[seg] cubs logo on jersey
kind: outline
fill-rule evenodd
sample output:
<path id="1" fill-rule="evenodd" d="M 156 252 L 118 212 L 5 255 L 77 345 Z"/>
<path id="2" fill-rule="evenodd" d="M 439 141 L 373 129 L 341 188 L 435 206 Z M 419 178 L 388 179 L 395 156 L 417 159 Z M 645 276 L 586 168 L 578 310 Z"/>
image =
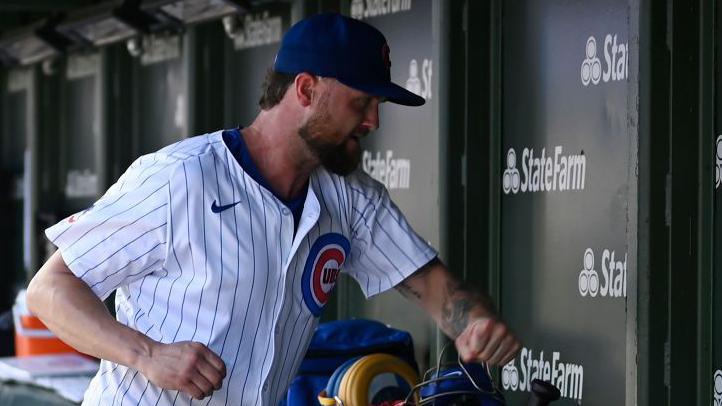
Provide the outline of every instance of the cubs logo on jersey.
<path id="1" fill-rule="evenodd" d="M 304 301 L 313 315 L 318 317 L 326 304 L 334 287 L 342 266 L 350 250 L 350 243 L 343 235 L 335 233 L 329 233 L 320 236 L 314 243 L 307 258 L 302 279 L 302 290 Z"/>

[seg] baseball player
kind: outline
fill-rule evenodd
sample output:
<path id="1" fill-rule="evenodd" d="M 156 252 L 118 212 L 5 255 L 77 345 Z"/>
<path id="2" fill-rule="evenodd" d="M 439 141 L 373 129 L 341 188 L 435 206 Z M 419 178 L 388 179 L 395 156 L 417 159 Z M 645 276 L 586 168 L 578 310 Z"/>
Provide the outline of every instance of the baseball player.
<path id="1" fill-rule="evenodd" d="M 485 297 L 463 287 L 437 258 L 437 252 L 413 231 L 382 185 L 358 169 L 361 139 L 379 126 L 378 104 L 387 101 L 415 107 L 425 100 L 390 82 L 390 50 L 382 34 L 368 24 L 336 14 L 320 14 L 297 23 L 284 37 L 273 67 L 267 75 L 259 116 L 248 127 L 221 131 L 186 139 L 137 159 L 109 190 L 91 207 L 47 229 L 47 236 L 59 249 L 38 272 L 28 288 L 28 305 L 60 338 L 81 351 L 103 360 L 85 396 L 84 404 L 169 405 L 173 404 L 224 405 L 277 404 L 285 395 L 340 271 L 355 278 L 368 297 L 394 287 L 429 313 L 453 340 L 464 359 L 504 364 L 513 358 L 521 346 L 502 320 L 497 318 Z M 112 318 L 101 301 L 115 290 L 116 318 Z"/>

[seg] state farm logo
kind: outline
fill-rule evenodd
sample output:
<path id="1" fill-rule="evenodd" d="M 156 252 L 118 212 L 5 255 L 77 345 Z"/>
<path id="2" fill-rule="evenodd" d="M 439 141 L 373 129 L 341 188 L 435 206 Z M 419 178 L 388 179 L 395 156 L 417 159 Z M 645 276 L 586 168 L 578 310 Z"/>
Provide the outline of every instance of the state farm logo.
<path id="1" fill-rule="evenodd" d="M 713 385 L 714 406 L 722 406 L 722 370 L 718 370 L 714 372 Z"/>
<path id="2" fill-rule="evenodd" d="M 429 59 L 424 58 L 421 63 L 421 78 L 419 78 L 419 64 L 416 59 L 411 59 L 409 66 L 409 77 L 406 82 L 405 89 L 418 95 L 428 101 L 432 99 L 432 87 L 433 65 L 433 61 Z"/>
<path id="3" fill-rule="evenodd" d="M 541 155 L 536 155 L 533 148 L 523 148 L 520 161 L 521 173 L 517 167 L 517 154 L 513 147 L 507 151 L 506 167 L 502 175 L 502 189 L 505 194 L 513 194 L 531 192 L 542 192 L 576 190 L 584 190 L 585 186 L 586 166 L 586 157 L 583 151 L 579 154 L 564 155 L 562 146 L 555 146 L 553 156 L 546 154 L 546 148 L 541 148 Z"/>
<path id="4" fill-rule="evenodd" d="M 717 137 L 717 148 L 715 148 L 716 151 L 715 158 L 714 177 L 715 189 L 719 188 L 720 183 L 722 183 L 722 135 Z"/>
<path id="5" fill-rule="evenodd" d="M 530 391 L 532 381 L 537 378 L 551 383 L 559 389 L 563 398 L 575 399 L 581 402 L 583 393 L 583 366 L 578 364 L 560 361 L 560 353 L 556 351 L 552 352 L 551 360 L 545 358 L 544 351 L 540 351 L 536 358 L 531 349 L 523 348 L 520 353 L 518 367 L 515 359 L 510 362 L 502 368 L 502 385 L 505 390 L 518 391 Z"/>
<path id="6" fill-rule="evenodd" d="M 394 152 L 388 149 L 382 157 L 381 151 L 372 152 L 365 149 L 362 154 L 362 169 L 372 177 L 385 185 L 387 189 L 410 189 L 410 159 L 394 158 Z"/>
<path id="7" fill-rule="evenodd" d="M 598 273 L 595 268 L 595 260 L 594 251 L 590 248 L 586 248 L 583 258 L 583 267 L 578 276 L 578 286 L 579 292 L 582 297 L 595 297 L 598 295 L 601 297 L 626 297 L 627 273 L 627 256 L 625 253 L 623 261 L 615 257 L 615 251 L 606 249 L 602 253 L 601 270 L 603 280 L 600 285 L 600 278 Z"/>
<path id="8" fill-rule="evenodd" d="M 514 391 L 518 390 L 519 384 L 519 373 L 517 367 L 511 362 L 502 368 L 502 384 L 505 390 L 509 390 L 510 389 Z"/>
<path id="9" fill-rule="evenodd" d="M 507 169 L 504 170 L 503 175 L 502 184 L 505 195 L 511 192 L 516 193 L 519 191 L 520 183 L 520 176 L 519 171 L 516 167 L 516 154 L 513 148 L 510 148 L 507 153 Z"/>
<path id="10" fill-rule="evenodd" d="M 581 78 L 584 86 L 588 86 L 591 81 L 594 85 L 598 84 L 601 78 L 601 62 L 597 55 L 597 50 L 596 39 L 592 36 L 590 36 L 587 41 L 586 48 L 586 57 L 582 63 L 581 68 Z"/>
<path id="11" fill-rule="evenodd" d="M 283 31 L 283 24 L 282 17 L 271 15 L 268 10 L 255 14 L 249 13 L 244 16 L 242 26 L 237 28 L 231 34 L 235 49 L 240 50 L 272 44 L 280 42 Z"/>
<path id="12" fill-rule="evenodd" d="M 351 17 L 357 19 L 361 19 L 386 15 L 393 14 L 405 11 L 411 10 L 413 0 L 353 0 L 351 2 L 350 9 Z"/>
<path id="13" fill-rule="evenodd" d="M 628 43 L 618 43 L 618 36 L 615 34 L 606 34 L 603 47 L 604 57 L 604 68 L 598 54 L 598 49 L 597 42 L 594 36 L 589 36 L 586 43 L 585 52 L 585 57 L 581 65 L 581 81 L 584 86 L 592 85 L 596 85 L 602 82 L 606 83 L 612 81 L 622 81 L 628 79 Z"/>

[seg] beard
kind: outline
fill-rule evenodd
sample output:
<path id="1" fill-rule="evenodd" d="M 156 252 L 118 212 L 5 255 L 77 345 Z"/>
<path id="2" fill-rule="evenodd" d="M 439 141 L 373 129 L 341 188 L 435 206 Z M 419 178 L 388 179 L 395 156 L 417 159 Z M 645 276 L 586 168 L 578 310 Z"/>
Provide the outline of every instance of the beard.
<path id="1" fill-rule="evenodd" d="M 348 134 L 341 139 L 343 140 L 339 145 L 337 134 L 329 128 L 330 118 L 325 108 L 312 116 L 304 125 L 299 128 L 298 134 L 305 142 L 309 149 L 319 161 L 324 168 L 333 173 L 341 176 L 345 176 L 351 173 L 357 168 L 360 161 L 361 151 L 358 140 L 351 137 L 354 134 Z"/>

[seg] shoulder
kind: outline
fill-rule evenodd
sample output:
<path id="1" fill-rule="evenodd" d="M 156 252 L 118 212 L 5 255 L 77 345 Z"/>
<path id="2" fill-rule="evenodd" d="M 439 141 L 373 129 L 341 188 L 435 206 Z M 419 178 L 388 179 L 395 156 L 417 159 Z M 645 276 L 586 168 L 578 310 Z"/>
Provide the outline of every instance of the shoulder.
<path id="1" fill-rule="evenodd" d="M 143 155 L 138 158 L 129 166 L 125 172 L 109 190 L 110 193 L 144 185 L 150 185 L 170 182 L 178 168 L 182 167 L 185 162 L 218 151 L 219 146 L 222 147 L 223 139 L 220 131 L 184 139 L 169 145 L 155 152 Z"/>
<path id="2" fill-rule="evenodd" d="M 346 181 L 351 189 L 352 193 L 359 193 L 369 198 L 376 200 L 388 194 L 386 187 L 363 170 L 359 168 L 349 175 L 345 177 Z"/>
<path id="3" fill-rule="evenodd" d="M 388 193 L 385 186 L 373 178 L 360 168 L 348 175 L 342 176 L 331 173 L 321 167 L 318 172 L 318 177 L 322 185 L 332 185 L 329 187 L 337 187 L 340 185 L 347 195 L 351 197 L 352 202 L 360 200 L 366 201 L 371 200 L 376 201 L 389 194 Z"/>
<path id="4" fill-rule="evenodd" d="M 174 169 L 180 166 L 185 162 L 193 159 L 214 153 L 218 153 L 223 148 L 222 131 L 215 132 L 184 139 L 175 143 L 169 145 L 155 152 L 141 156 L 131 165 L 129 169 L 137 167 L 145 169 L 150 167 Z"/>
<path id="5" fill-rule="evenodd" d="M 175 162 L 180 162 L 184 161 L 219 150 L 219 148 L 223 148 L 222 130 L 214 132 L 187 138 L 167 146 L 153 153 L 146 155 L 152 157 L 156 160 Z"/>

